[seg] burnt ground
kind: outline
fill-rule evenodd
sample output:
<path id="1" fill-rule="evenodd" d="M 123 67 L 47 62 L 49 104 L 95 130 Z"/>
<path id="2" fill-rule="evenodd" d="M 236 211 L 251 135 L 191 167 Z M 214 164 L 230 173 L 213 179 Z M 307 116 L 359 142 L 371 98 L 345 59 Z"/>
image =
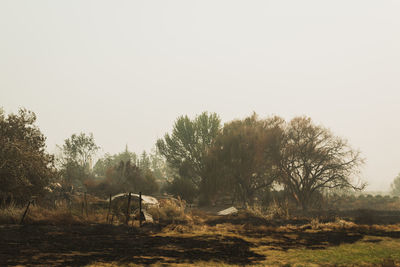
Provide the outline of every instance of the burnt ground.
<path id="1" fill-rule="evenodd" d="M 25 226 L 4 226 L 0 228 L 0 266 L 15 265 L 56 265 L 79 266 L 95 262 L 106 262 L 133 263 L 146 265 L 158 262 L 168 264 L 201 261 L 217 261 L 247 265 L 265 258 L 249 250 L 252 244 L 236 237 L 229 237 L 218 235 L 207 235 L 184 237 L 169 237 L 140 233 L 134 228 L 122 226 L 99 225 L 85 226 L 80 225 L 72 226 L 56 226 L 29 225 Z"/>
<path id="2" fill-rule="evenodd" d="M 378 237 L 387 236 L 394 238 L 400 238 L 400 232 L 370 231 L 362 231 L 356 228 L 352 229 L 323 232 L 308 232 L 301 229 L 284 232 L 264 231 L 260 232 L 247 229 L 236 236 L 206 233 L 186 235 L 159 235 L 149 232 L 139 231 L 135 228 L 124 226 L 99 225 L 78 225 L 62 226 L 40 225 L 27 225 L 23 226 L 13 225 L 0 226 L 0 266 L 26 265 L 57 266 L 80 266 L 96 262 L 104 262 L 131 263 L 146 265 L 158 262 L 166 265 L 176 263 L 194 263 L 198 261 L 211 261 L 232 264 L 245 265 L 256 264 L 266 259 L 265 256 L 253 252 L 250 248 L 258 246 L 269 246 L 273 249 L 285 251 L 290 249 L 303 247 L 309 249 L 323 249 L 330 246 L 335 246 L 345 243 L 353 243 L 362 239 L 365 235 Z M 240 237 L 260 238 L 258 242 L 250 243 Z M 272 237 L 266 240 L 262 237 Z"/>

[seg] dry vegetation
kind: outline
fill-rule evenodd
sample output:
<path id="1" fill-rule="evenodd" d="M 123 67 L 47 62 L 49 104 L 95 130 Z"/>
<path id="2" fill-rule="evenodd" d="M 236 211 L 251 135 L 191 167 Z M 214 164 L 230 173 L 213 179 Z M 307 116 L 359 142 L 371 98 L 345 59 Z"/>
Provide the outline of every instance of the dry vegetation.
<path id="1" fill-rule="evenodd" d="M 65 205 L 52 210 L 34 206 L 30 209 L 23 225 L 17 225 L 25 208 L 13 205 L 0 209 L 0 265 L 76 265 L 99 266 L 140 266 L 144 265 L 165 266 L 240 266 L 245 265 L 266 266 L 317 266 L 322 265 L 335 266 L 400 266 L 400 224 L 357 224 L 355 218 L 316 216 L 312 218 L 305 216 L 278 216 L 279 211 L 263 213 L 257 207 L 234 215 L 222 216 L 211 215 L 205 210 L 186 208 L 184 201 L 164 199 L 159 208 L 153 207 L 147 211 L 153 215 L 155 224 L 146 224 L 139 229 L 136 222 L 127 226 L 116 219 L 112 225 L 106 223 L 107 209 L 89 209 L 88 216 L 78 208 L 72 208 Z M 371 213 L 368 216 L 380 216 Z"/>

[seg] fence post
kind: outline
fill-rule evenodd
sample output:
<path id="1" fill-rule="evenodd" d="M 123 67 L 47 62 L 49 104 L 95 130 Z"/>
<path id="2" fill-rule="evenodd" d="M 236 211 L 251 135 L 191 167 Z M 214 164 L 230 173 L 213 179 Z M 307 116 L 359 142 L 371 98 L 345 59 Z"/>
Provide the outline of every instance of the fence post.
<path id="1" fill-rule="evenodd" d="M 131 192 L 129 192 L 128 199 L 127 207 L 126 216 L 126 224 L 127 226 L 130 218 L 130 208 L 131 196 Z"/>
<path id="2" fill-rule="evenodd" d="M 111 199 L 112 197 L 110 193 L 109 198 L 109 203 L 107 215 L 106 222 L 107 224 L 109 221 L 109 216 L 111 208 L 111 202 L 112 200 Z"/>
<path id="3" fill-rule="evenodd" d="M 20 223 L 22 226 L 25 217 L 27 213 L 31 203 L 32 203 L 31 199 L 28 203 L 24 213 L 21 219 Z"/>
<path id="4" fill-rule="evenodd" d="M 142 194 L 143 193 L 139 192 L 139 227 L 143 226 L 142 225 Z"/>

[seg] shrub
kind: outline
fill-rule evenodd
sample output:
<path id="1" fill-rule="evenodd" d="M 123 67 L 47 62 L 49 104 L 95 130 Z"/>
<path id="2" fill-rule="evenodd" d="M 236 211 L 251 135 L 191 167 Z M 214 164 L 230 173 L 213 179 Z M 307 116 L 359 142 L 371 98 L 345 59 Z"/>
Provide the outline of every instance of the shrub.
<path id="1" fill-rule="evenodd" d="M 160 207 L 152 207 L 147 210 L 153 217 L 153 219 L 162 223 L 167 223 L 167 224 L 171 223 L 180 222 L 184 223 L 185 222 L 191 221 L 190 216 L 185 213 L 186 201 L 179 199 L 160 199 Z"/>
<path id="2" fill-rule="evenodd" d="M 167 184 L 165 188 L 165 191 L 169 193 L 176 197 L 178 197 L 192 204 L 197 193 L 196 187 L 195 186 L 190 180 L 176 177 L 172 182 Z"/>

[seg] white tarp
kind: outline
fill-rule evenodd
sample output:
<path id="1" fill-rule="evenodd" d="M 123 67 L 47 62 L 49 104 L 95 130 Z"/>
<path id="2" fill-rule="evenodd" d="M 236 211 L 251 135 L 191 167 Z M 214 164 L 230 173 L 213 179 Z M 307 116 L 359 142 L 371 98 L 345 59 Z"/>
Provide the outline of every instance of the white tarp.
<path id="1" fill-rule="evenodd" d="M 144 218 L 145 222 L 153 223 L 154 221 L 152 215 L 146 212 L 147 211 L 142 211 Z"/>
<path id="2" fill-rule="evenodd" d="M 146 205 L 158 205 L 159 203 L 157 199 L 153 197 L 144 195 L 142 195 L 142 203 Z M 118 194 L 112 197 L 111 200 L 113 200 L 119 198 L 123 198 L 128 197 L 129 193 L 120 193 L 122 194 Z M 131 194 L 131 197 L 134 198 L 139 198 L 139 195 L 137 194 Z"/>
<path id="3" fill-rule="evenodd" d="M 228 215 L 237 213 L 238 211 L 235 207 L 231 207 L 226 209 L 225 209 L 218 212 L 217 214 L 220 215 Z"/>

